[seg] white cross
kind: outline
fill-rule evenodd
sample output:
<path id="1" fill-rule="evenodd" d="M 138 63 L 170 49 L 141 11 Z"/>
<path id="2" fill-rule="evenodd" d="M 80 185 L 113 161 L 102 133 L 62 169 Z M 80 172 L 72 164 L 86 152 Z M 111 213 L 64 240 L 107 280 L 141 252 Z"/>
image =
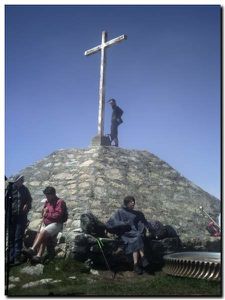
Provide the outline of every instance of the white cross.
<path id="1" fill-rule="evenodd" d="M 93 48 L 86 51 L 85 51 L 84 55 L 88 56 L 89 55 L 93 54 L 99 51 L 101 51 L 101 56 L 100 73 L 99 94 L 99 103 L 98 124 L 98 135 L 101 137 L 105 136 L 104 135 L 104 118 L 105 98 L 105 77 L 106 57 L 106 51 L 105 51 L 107 47 L 111 46 L 120 42 L 127 38 L 127 36 L 126 35 L 122 35 L 109 41 L 107 41 L 107 32 L 103 30 L 102 35 L 102 43 L 99 45 Z"/>

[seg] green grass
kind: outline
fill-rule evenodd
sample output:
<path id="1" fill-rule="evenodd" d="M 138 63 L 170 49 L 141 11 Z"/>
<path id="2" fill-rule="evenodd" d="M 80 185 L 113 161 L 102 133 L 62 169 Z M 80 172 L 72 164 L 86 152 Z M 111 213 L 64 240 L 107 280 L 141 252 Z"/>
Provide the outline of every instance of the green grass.
<path id="1" fill-rule="evenodd" d="M 40 276 L 21 275 L 19 271 L 22 266 L 14 267 L 10 270 L 10 275 L 22 278 L 15 288 L 9 290 L 8 296 L 45 296 L 49 295 L 60 296 L 221 296 L 221 286 L 219 282 L 213 282 L 189 278 L 183 278 L 168 276 L 162 272 L 155 273 L 155 276 L 145 274 L 141 276 L 129 273 L 129 276 L 116 275 L 115 279 L 113 280 L 110 272 L 100 272 L 100 275 L 91 275 L 84 265 L 73 260 L 63 260 L 57 259 L 45 266 L 44 273 Z M 33 281 L 42 279 L 43 278 L 50 278 L 63 280 L 62 282 L 55 284 L 49 284 L 42 286 L 24 289 L 20 287 L 24 284 Z M 76 279 L 69 279 L 70 276 L 76 276 Z"/>

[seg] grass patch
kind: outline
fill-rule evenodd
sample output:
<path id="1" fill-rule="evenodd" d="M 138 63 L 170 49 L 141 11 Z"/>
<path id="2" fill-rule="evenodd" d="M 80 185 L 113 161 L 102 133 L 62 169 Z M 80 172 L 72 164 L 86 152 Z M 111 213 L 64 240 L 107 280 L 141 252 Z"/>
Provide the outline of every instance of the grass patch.
<path id="1" fill-rule="evenodd" d="M 40 276 L 21 274 L 20 271 L 25 265 L 14 267 L 10 270 L 10 276 L 19 277 L 21 278 L 20 282 L 16 284 L 15 288 L 9 289 L 8 296 L 222 296 L 221 283 L 217 282 L 212 282 L 204 280 L 188 278 L 182 278 L 169 276 L 160 271 L 153 276 L 148 274 L 141 275 L 135 275 L 131 272 L 119 273 L 113 281 L 110 272 L 100 272 L 100 275 L 92 275 L 83 264 L 70 259 L 66 260 L 62 259 L 56 259 L 44 267 L 44 273 Z M 43 278 L 51 278 L 55 280 L 62 280 L 58 283 L 53 283 L 37 286 L 39 287 L 22 288 L 23 285 L 29 282 L 42 279 Z M 70 279 L 69 276 L 75 276 L 75 279 Z"/>

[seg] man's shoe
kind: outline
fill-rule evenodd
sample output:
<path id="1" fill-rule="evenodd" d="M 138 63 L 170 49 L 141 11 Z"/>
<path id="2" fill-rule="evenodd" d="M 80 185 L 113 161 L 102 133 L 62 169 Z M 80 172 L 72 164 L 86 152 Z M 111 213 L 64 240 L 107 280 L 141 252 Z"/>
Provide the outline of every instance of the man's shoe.
<path id="1" fill-rule="evenodd" d="M 16 257 L 14 260 L 14 266 L 17 266 L 21 264 L 22 263 L 19 257 Z"/>
<path id="2" fill-rule="evenodd" d="M 144 257 L 142 257 L 141 260 L 143 268 L 147 268 L 145 267 L 149 266 L 149 264 L 148 260 Z"/>
<path id="3" fill-rule="evenodd" d="M 26 258 L 30 259 L 36 254 L 35 250 L 31 249 L 33 248 L 27 248 L 29 249 L 24 249 L 23 248 L 22 253 Z"/>
<path id="4" fill-rule="evenodd" d="M 31 259 L 31 263 L 36 264 L 42 263 L 42 257 L 38 256 L 33 256 Z"/>
<path id="5" fill-rule="evenodd" d="M 14 266 L 14 259 L 11 259 L 9 262 L 9 266 Z"/>
<path id="6" fill-rule="evenodd" d="M 21 264 L 21 262 L 19 258 L 15 258 L 15 259 L 10 261 L 9 265 L 10 267 L 17 266 Z"/>
<path id="7" fill-rule="evenodd" d="M 143 273 L 142 269 L 137 265 L 139 264 L 134 264 L 134 268 L 133 271 L 139 275 L 142 275 Z"/>

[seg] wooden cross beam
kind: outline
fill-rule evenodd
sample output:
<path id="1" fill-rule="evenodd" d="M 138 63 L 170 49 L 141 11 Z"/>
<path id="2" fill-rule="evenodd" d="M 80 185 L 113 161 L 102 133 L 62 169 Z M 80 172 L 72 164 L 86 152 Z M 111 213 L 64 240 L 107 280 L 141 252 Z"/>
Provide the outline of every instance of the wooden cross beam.
<path id="1" fill-rule="evenodd" d="M 106 57 L 106 48 L 107 48 L 120 42 L 127 38 L 127 36 L 126 35 L 122 35 L 109 41 L 107 41 L 107 32 L 103 30 L 102 35 L 102 43 L 99 45 L 93 48 L 86 51 L 85 51 L 84 55 L 88 56 L 89 55 L 93 54 L 99 51 L 101 51 L 101 56 L 100 73 L 99 94 L 99 103 L 98 122 L 98 135 L 101 137 L 105 136 L 104 135 L 104 119 L 105 99 L 105 77 Z"/>

